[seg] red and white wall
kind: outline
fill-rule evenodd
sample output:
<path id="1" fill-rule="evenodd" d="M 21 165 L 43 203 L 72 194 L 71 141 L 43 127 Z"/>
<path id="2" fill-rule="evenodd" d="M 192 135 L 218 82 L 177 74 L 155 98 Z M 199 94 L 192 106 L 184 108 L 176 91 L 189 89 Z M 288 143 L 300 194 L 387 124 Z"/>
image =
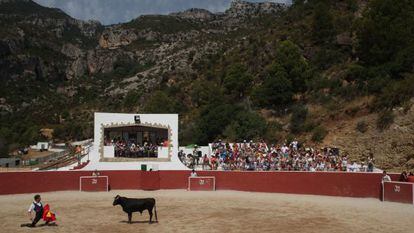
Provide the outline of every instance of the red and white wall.
<path id="1" fill-rule="evenodd" d="M 261 192 L 322 195 L 334 196 L 353 197 L 382 198 L 382 189 L 381 180 L 382 174 L 378 173 L 357 173 L 335 172 L 249 172 L 199 171 L 197 175 L 204 176 L 214 176 L 216 182 L 215 186 L 217 190 L 231 190 Z M 90 176 L 92 171 L 50 171 L 46 172 L 10 172 L 0 173 L 0 194 L 36 193 L 45 192 L 69 190 L 79 190 L 79 182 L 81 176 Z M 108 176 L 109 180 L 109 188 L 113 190 L 120 189 L 142 189 L 146 190 L 161 189 L 187 189 L 190 171 L 161 171 L 145 172 L 137 170 L 124 170 L 120 171 L 110 170 L 103 171 L 99 171 L 101 176 Z M 397 179 L 398 175 L 392 175 L 393 180 Z"/>

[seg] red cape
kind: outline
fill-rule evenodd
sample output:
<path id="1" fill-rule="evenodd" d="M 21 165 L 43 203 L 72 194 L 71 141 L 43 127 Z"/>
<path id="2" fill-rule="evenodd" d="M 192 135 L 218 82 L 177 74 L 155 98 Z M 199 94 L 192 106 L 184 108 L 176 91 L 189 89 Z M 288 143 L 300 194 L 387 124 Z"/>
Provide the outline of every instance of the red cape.
<path id="1" fill-rule="evenodd" d="M 46 204 L 43 208 L 43 217 L 42 215 L 43 220 L 47 222 L 51 222 L 56 221 L 56 217 L 55 214 L 50 211 L 50 208 L 48 204 Z"/>

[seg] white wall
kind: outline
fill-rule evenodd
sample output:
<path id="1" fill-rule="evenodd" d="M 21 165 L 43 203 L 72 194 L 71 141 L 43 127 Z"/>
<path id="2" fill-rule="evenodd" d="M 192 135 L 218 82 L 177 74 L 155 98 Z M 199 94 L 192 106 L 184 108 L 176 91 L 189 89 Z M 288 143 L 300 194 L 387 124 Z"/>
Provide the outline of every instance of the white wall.
<path id="1" fill-rule="evenodd" d="M 103 125 L 116 124 L 134 124 L 135 122 L 134 116 L 139 115 L 142 124 L 160 124 L 164 126 L 170 126 L 172 134 L 171 137 L 171 143 L 172 147 L 171 149 L 172 153 L 172 157 L 177 156 L 178 150 L 178 114 L 135 114 L 113 113 L 105 113 L 95 112 L 94 137 L 94 142 L 96 146 L 101 145 L 102 133 L 101 128 Z"/>
<path id="2" fill-rule="evenodd" d="M 161 170 L 189 170 L 186 166 L 182 164 L 178 157 L 178 114 L 134 114 L 112 113 L 102 113 L 98 112 L 95 113 L 94 136 L 94 145 L 89 155 L 91 161 L 83 170 L 92 170 L 96 169 L 101 170 L 139 170 L 141 164 L 146 164 L 150 167 L 157 167 Z M 171 129 L 171 153 L 172 151 L 171 161 L 167 162 L 147 162 L 143 161 L 131 162 L 101 162 L 100 159 L 99 148 L 101 141 L 101 125 L 108 125 L 112 123 L 123 124 L 135 124 L 134 116 L 139 115 L 142 124 L 148 123 L 151 124 L 160 124 L 164 126 L 169 126 Z"/>

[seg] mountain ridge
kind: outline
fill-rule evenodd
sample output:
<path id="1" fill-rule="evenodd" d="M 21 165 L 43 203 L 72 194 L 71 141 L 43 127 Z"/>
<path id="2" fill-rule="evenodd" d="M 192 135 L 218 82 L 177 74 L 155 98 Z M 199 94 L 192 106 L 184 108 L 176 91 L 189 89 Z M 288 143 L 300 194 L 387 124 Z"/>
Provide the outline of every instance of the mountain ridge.
<path id="1" fill-rule="evenodd" d="M 296 137 L 308 144 L 338 146 L 353 159 L 364 159 L 368 153 L 375 152 L 379 167 L 400 169 L 412 167 L 414 156 L 409 149 L 413 125 L 409 123 L 413 116 L 410 100 L 413 96 L 411 61 L 407 51 L 411 51 L 409 31 L 410 23 L 401 27 L 400 15 L 394 12 L 407 11 L 414 5 L 406 0 L 392 4 L 388 0 L 296 1 L 291 7 L 281 4 L 234 1 L 224 13 L 213 13 L 200 9 L 192 9 L 167 15 L 144 15 L 125 23 L 104 26 L 99 23 L 76 20 L 57 10 L 42 7 L 31 1 L 13 1 L 0 11 L 0 121 L 0 153 L 41 139 L 40 128 L 54 128 L 54 140 L 82 139 L 90 137 L 94 111 L 125 112 L 180 113 L 180 142 L 201 144 L 220 138 L 231 140 L 255 139 L 281 143 Z M 384 32 L 372 19 L 387 14 L 397 19 L 393 24 L 393 37 Z M 400 46 L 396 47 L 388 38 L 398 38 Z M 380 46 L 385 55 L 372 48 Z M 406 13 L 408 23 L 414 17 Z M 392 137 L 399 138 L 401 142 L 395 142 Z M 383 144 L 379 147 L 374 145 L 377 141 Z M 9 14 L 3 9 L 10 9 Z"/>

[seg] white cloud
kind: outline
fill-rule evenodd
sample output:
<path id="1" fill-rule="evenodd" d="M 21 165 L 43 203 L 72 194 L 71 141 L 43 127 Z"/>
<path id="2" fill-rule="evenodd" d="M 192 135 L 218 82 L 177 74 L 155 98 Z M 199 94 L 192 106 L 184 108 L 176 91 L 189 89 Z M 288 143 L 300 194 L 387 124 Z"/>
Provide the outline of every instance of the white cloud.
<path id="1" fill-rule="evenodd" d="M 214 12 L 221 12 L 228 8 L 231 0 L 33 0 L 36 2 L 44 6 L 57 8 L 61 9 L 71 16 L 75 18 L 86 20 L 92 19 L 97 20 L 104 24 L 112 24 L 122 22 L 126 22 L 139 16 L 145 14 L 167 14 L 172 12 L 176 12 L 192 8 L 202 8 Z M 289 2 L 292 0 L 270 0 L 274 2 Z M 258 2 L 262 0 L 252 0 L 250 1 Z"/>

